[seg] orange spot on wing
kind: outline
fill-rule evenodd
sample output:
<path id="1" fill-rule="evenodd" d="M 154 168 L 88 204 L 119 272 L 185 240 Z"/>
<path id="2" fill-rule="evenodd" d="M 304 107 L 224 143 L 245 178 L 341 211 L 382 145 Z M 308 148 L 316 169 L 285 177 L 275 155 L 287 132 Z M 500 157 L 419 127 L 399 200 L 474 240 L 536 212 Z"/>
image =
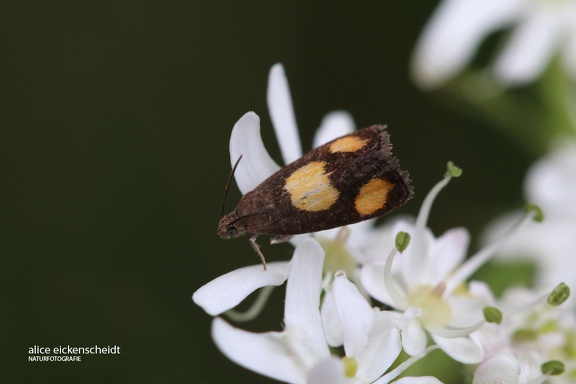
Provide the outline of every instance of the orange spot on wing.
<path id="1" fill-rule="evenodd" d="M 349 136 L 338 139 L 331 144 L 330 145 L 329 149 L 331 153 L 344 152 L 354 152 L 359 150 L 365 146 L 365 144 L 370 140 L 354 136 Z"/>
<path id="2" fill-rule="evenodd" d="M 362 186 L 355 200 L 355 209 L 362 215 L 370 215 L 381 209 L 386 205 L 388 193 L 394 188 L 394 184 L 382 179 L 374 178 Z"/>
<path id="3" fill-rule="evenodd" d="M 293 205 L 298 209 L 313 212 L 325 210 L 329 209 L 336 201 L 340 193 L 335 187 L 333 187 L 329 178 L 330 173 L 325 173 L 325 167 L 326 163 L 322 161 L 316 161 L 303 166 L 292 173 L 286 180 L 284 188 L 288 191 Z"/>

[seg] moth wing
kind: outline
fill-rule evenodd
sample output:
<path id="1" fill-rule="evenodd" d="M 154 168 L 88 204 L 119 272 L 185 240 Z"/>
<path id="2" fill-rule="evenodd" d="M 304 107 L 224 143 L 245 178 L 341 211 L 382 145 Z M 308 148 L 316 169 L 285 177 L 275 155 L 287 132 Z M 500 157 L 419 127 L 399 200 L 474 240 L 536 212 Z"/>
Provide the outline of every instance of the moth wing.
<path id="1" fill-rule="evenodd" d="M 333 140 L 309 152 L 301 158 L 279 170 L 242 198 L 236 210 L 248 232 L 258 234 L 267 234 L 278 236 L 299 234 L 319 231 L 346 225 L 380 216 L 403 204 L 412 196 L 412 190 L 408 174 L 400 169 L 398 160 L 392 155 L 389 136 L 382 126 L 373 126 Z"/>

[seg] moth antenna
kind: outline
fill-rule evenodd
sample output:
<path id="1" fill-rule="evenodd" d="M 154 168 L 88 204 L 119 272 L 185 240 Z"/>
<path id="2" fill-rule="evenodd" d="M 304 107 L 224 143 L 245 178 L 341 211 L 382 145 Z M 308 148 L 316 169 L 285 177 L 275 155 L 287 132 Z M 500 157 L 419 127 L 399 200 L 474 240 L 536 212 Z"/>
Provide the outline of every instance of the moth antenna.
<path id="1" fill-rule="evenodd" d="M 238 217 L 234 220 L 229 223 L 228 224 L 228 225 L 232 225 L 239 221 L 249 217 L 263 215 L 271 211 L 264 211 L 260 212 L 257 212 Z"/>
<path id="2" fill-rule="evenodd" d="M 234 174 L 239 163 L 242 158 L 243 155 L 240 155 L 233 168 L 229 176 L 229 177 L 225 191 L 222 204 L 221 207 L 221 219 L 224 215 L 224 212 L 225 204 L 227 197 L 232 178 L 233 178 Z"/>

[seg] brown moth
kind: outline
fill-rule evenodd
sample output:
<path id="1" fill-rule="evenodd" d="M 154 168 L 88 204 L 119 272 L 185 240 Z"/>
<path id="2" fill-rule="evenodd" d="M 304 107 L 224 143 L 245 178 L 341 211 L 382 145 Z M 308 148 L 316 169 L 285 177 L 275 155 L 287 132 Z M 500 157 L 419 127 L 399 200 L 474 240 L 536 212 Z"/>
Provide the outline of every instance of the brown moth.
<path id="1" fill-rule="evenodd" d="M 235 210 L 221 218 L 218 229 L 219 236 L 227 239 L 251 233 L 250 243 L 261 259 L 266 269 L 264 257 L 256 241 L 258 235 L 270 235 L 272 244 L 289 240 L 294 235 L 320 231 L 355 223 L 383 215 L 400 206 L 410 199 L 413 193 L 408 173 L 400 169 L 398 160 L 391 152 L 392 146 L 385 126 L 374 125 L 336 139 L 312 150 L 299 159 L 283 167 L 241 198 Z"/>

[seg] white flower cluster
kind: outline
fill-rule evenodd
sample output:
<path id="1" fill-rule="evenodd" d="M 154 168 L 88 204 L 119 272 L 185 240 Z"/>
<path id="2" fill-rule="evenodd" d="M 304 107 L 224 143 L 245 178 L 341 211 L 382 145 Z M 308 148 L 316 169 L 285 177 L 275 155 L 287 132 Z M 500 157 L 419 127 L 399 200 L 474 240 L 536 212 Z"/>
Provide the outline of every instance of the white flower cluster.
<path id="1" fill-rule="evenodd" d="M 435 196 L 461 171 L 450 163 L 446 175 L 428 194 L 415 221 L 397 220 L 384 227 L 374 227 L 372 222 L 362 222 L 346 228 L 299 236 L 293 239 L 295 250 L 291 262 L 270 262 L 265 271 L 260 264 L 235 270 L 212 281 L 196 291 L 192 300 L 214 317 L 211 334 L 217 346 L 229 359 L 251 370 L 283 382 L 326 384 L 351 383 L 439 383 L 433 376 L 397 378 L 409 366 L 432 350 L 440 349 L 457 362 L 476 366 L 473 383 L 541 383 L 547 380 L 556 383 L 576 381 L 576 363 L 573 355 L 576 348 L 575 314 L 552 306 L 564 301 L 569 291 L 563 285 L 550 294 L 525 291 L 511 291 L 497 300 L 485 282 L 469 280 L 470 276 L 499 250 L 509 238 L 539 214 L 538 210 L 530 210 L 521 217 L 514 227 L 471 257 L 466 257 L 470 234 L 463 228 L 452 229 L 436 238 L 426 224 Z M 231 162 L 244 155 L 235 176 L 241 192 L 247 193 L 279 168 L 266 151 L 260 137 L 258 115 L 249 111 L 234 126 L 230 143 Z M 268 104 L 284 160 L 289 163 L 302 155 L 287 82 L 282 66 L 276 64 L 269 74 Z M 277 286 L 287 283 L 283 330 L 279 332 L 253 333 L 237 328 L 218 316 L 225 314 L 236 320 L 242 316 L 229 311 L 259 288 L 264 288 L 255 305 L 244 317 L 254 317 L 262 307 L 271 286 Z M 334 112 L 325 118 L 315 138 L 315 146 L 354 130 L 354 122 L 345 112 Z M 373 305 L 374 299 L 387 306 L 385 310 Z M 402 350 L 410 357 L 398 359 Z M 335 350 L 343 350 L 343 356 L 337 355 Z"/>
<path id="2" fill-rule="evenodd" d="M 536 162 L 528 171 L 525 182 L 525 195 L 527 200 L 535 202 L 546 213 L 546 220 L 538 225 L 529 225 L 523 232 L 507 243 L 499 253 L 498 260 L 530 260 L 536 264 L 536 287 L 544 289 L 550 289 L 560 280 L 572 287 L 576 285 L 576 219 L 576 142 L 572 140 L 564 140 L 557 144 L 551 152 Z M 486 238 L 489 243 L 500 233 L 508 228 L 517 218 L 515 213 L 507 213 L 490 224 L 486 232 Z M 576 309 L 576 301 L 572 296 L 568 304 Z"/>
<path id="3" fill-rule="evenodd" d="M 576 79 L 576 1 L 572 0 L 443 0 L 429 22 L 416 46 L 412 70 L 415 81 L 423 88 L 436 88 L 453 77 L 466 66 L 475 54 L 483 39 L 498 30 L 512 29 L 508 40 L 503 45 L 490 70 L 496 79 L 504 85 L 523 85 L 532 81 L 540 75 L 555 56 L 559 56 L 563 67 L 572 79 Z"/>

